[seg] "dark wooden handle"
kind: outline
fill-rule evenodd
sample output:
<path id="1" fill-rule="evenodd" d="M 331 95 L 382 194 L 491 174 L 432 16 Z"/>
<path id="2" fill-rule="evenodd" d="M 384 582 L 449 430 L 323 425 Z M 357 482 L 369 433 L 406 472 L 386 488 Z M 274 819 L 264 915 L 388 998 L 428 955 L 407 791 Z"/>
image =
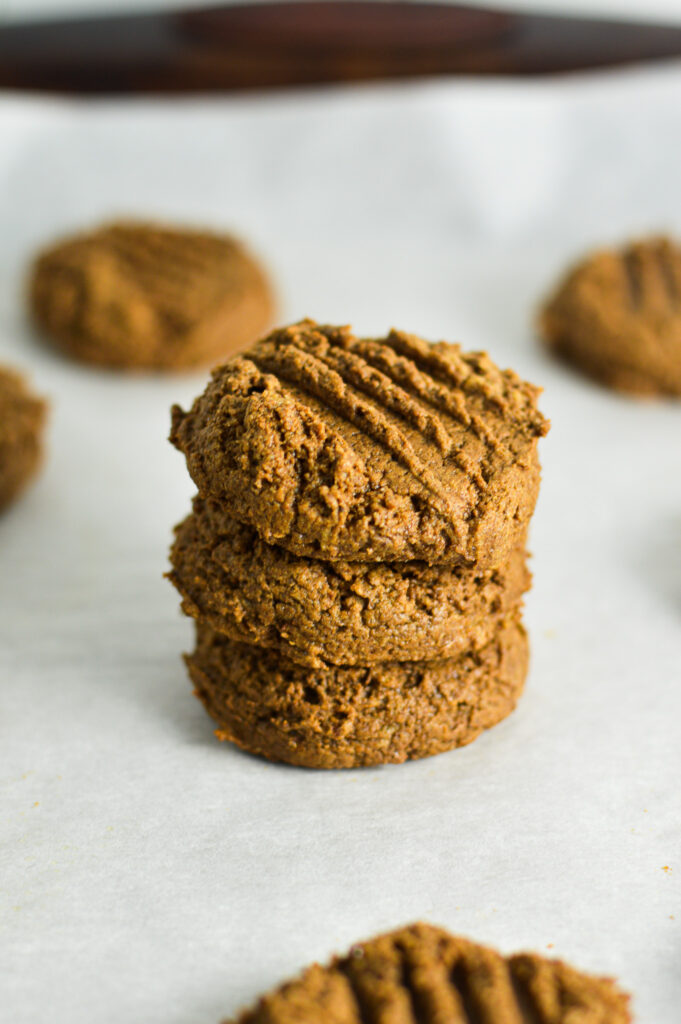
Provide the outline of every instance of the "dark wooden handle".
<path id="1" fill-rule="evenodd" d="M 168 14 L 135 15 L 11 26 L 0 30 L 0 87 L 84 93 L 169 92 L 248 89 L 292 85 L 450 74 L 495 74 L 531 75 L 609 66 L 681 55 L 681 28 L 609 21 L 531 15 L 440 4 L 333 0 L 326 2 L 269 3 Z"/>

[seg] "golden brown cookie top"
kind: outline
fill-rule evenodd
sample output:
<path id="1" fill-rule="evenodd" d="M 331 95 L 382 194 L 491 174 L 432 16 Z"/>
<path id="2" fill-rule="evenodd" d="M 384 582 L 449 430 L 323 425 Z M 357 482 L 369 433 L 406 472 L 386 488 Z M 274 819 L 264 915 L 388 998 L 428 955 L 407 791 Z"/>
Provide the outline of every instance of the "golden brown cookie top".
<path id="1" fill-rule="evenodd" d="M 560 962 L 525 953 L 505 958 L 494 951 L 426 924 L 417 924 L 354 946 L 347 956 L 333 960 L 326 968 L 314 964 L 297 979 L 263 997 L 255 1007 L 239 1016 L 237 1024 L 628 1024 L 631 1020 L 627 998 L 610 979 L 587 976 Z"/>
<path id="2" fill-rule="evenodd" d="M 669 239 L 661 237 L 630 243 L 621 249 L 603 250 L 589 255 L 569 272 L 543 310 L 540 319 L 540 329 L 547 343 L 563 356 L 592 376 L 616 389 L 644 394 L 681 394 L 681 248 Z"/>
<path id="3" fill-rule="evenodd" d="M 212 381 L 187 414 L 175 406 L 170 440 L 186 455 L 189 470 L 202 496 L 227 501 L 234 516 L 252 524 L 265 540 L 303 555 L 333 560 L 463 562 L 491 568 L 503 562 L 518 541 L 533 509 L 538 486 L 537 440 L 548 428 L 536 405 L 538 389 L 520 380 L 512 371 L 500 371 L 485 353 L 463 353 L 458 346 L 442 343 L 432 346 L 416 336 L 393 330 L 384 339 L 359 339 L 346 327 L 323 326 L 307 320 L 274 332 L 256 346 L 214 371 Z"/>
<path id="4" fill-rule="evenodd" d="M 46 250 L 34 264 L 30 285 L 32 311 L 35 318 L 58 345 L 77 359 L 110 367 L 172 369 L 214 362 L 252 342 L 269 322 L 273 306 L 269 286 L 262 269 L 239 241 L 228 235 L 138 222 L 117 222 L 68 239 Z"/>

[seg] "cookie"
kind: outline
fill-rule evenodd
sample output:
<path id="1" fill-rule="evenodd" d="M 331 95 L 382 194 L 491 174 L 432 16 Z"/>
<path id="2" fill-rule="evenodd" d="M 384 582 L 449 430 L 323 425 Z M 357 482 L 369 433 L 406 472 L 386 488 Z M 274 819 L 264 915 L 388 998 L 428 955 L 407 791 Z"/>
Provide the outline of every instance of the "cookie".
<path id="1" fill-rule="evenodd" d="M 334 958 L 327 966 L 312 965 L 297 978 L 261 998 L 257 1004 L 227 1024 L 630 1024 L 629 997 L 610 979 L 583 974 L 563 962 L 525 953 L 504 957 L 495 951 L 427 924 L 419 923 L 353 946 L 346 956 Z"/>
<path id="2" fill-rule="evenodd" d="M 470 651 L 455 658 L 421 662 L 385 662 L 366 667 L 348 666 L 313 668 L 300 665 L 275 652 L 234 641 L 198 622 L 196 650 L 185 659 L 198 696 L 219 726 L 216 735 L 266 759 L 312 768 L 341 768 L 396 763 L 432 755 L 466 744 L 511 713 L 523 688 L 528 660 L 526 633 L 518 622 L 503 623 L 494 639 L 479 651 Z"/>
<path id="3" fill-rule="evenodd" d="M 237 240 L 227 235 L 123 221 L 66 240 L 41 254 L 33 267 L 30 283 L 30 304 L 34 319 L 54 344 L 76 360 L 105 367 L 133 370 L 177 370 L 203 365 L 213 365 L 254 341 L 272 320 L 273 302 L 270 285 L 262 268 Z"/>
<path id="4" fill-rule="evenodd" d="M 43 434 L 48 405 L 30 391 L 23 377 L 15 371 L 5 367 L 0 367 L 0 510 L 12 502 L 24 489 L 35 475 L 41 462 L 43 446 Z"/>
<path id="5" fill-rule="evenodd" d="M 227 509 L 215 501 L 196 499 L 193 512 L 177 529 L 171 556 L 173 568 L 170 577 L 183 598 L 183 611 L 233 639 L 276 651 L 299 663 L 322 668 L 325 663 L 355 665 L 451 657 L 488 642 L 511 611 L 516 608 L 531 582 L 523 543 L 517 547 L 506 565 L 486 575 L 466 566 L 430 566 L 423 562 L 393 563 L 326 562 L 298 556 L 262 541 L 255 529 L 231 518 Z"/>
<path id="6" fill-rule="evenodd" d="M 547 423 L 536 408 L 538 389 L 520 380 L 512 371 L 500 371 L 484 353 L 463 354 L 457 345 L 433 344 L 395 330 L 382 340 L 358 339 L 345 327 L 320 326 L 309 320 L 281 329 L 213 372 L 212 380 L 189 412 L 173 408 L 171 440 L 183 453 L 200 494 L 225 502 L 235 517 L 254 526 L 264 540 L 304 556 L 336 561 L 422 561 L 447 564 L 474 564 L 483 572 L 502 565 L 520 542 L 535 504 L 539 483 L 537 439 L 547 432 Z"/>
<path id="7" fill-rule="evenodd" d="M 681 247 L 666 238 L 654 238 L 630 244 L 620 250 L 604 250 L 590 255 L 569 272 L 541 313 L 540 329 L 547 344 L 558 354 L 588 375 L 617 390 L 645 395 L 681 395 Z"/>

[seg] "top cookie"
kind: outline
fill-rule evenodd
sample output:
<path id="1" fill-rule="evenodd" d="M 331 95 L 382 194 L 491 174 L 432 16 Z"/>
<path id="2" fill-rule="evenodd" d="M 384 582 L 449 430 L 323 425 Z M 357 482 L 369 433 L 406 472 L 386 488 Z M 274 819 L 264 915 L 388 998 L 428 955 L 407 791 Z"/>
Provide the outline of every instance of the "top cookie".
<path id="1" fill-rule="evenodd" d="M 179 369 L 218 362 L 254 341 L 271 321 L 273 301 L 264 271 L 237 240 L 230 236 L 140 223 L 114 223 L 64 241 L 42 254 L 33 267 L 30 284 L 30 303 L 35 320 L 61 349 L 78 360 L 103 366 L 126 369 Z"/>
<path id="2" fill-rule="evenodd" d="M 520 541 L 535 504 L 540 479 L 536 445 L 549 426 L 536 408 L 538 389 L 520 380 L 512 371 L 500 371 L 484 353 L 463 354 L 458 346 L 441 343 L 432 346 L 416 336 L 394 331 L 381 340 L 355 338 L 348 327 L 329 327 L 309 320 L 275 331 L 245 354 L 214 370 L 212 380 L 188 413 L 173 407 L 171 440 L 186 456 L 189 470 L 202 496 L 226 501 L 233 516 L 254 526 L 264 540 L 302 555 L 330 560 L 467 563 L 489 570 L 501 565 Z"/>
<path id="3" fill-rule="evenodd" d="M 592 254 L 574 268 L 562 282 L 541 313 L 540 328 L 545 340 L 553 349 L 594 378 L 618 390 L 642 394 L 681 395 L 681 249 L 667 238 L 655 238 L 628 245 L 620 250 L 606 250 Z"/>
<path id="4" fill-rule="evenodd" d="M 347 956 L 333 960 L 326 968 L 314 964 L 297 979 L 264 996 L 255 1007 L 237 1018 L 238 1024 L 448 1024 L 630 1024 L 628 998 L 611 980 L 582 974 L 562 962 L 524 953 L 504 958 L 493 950 L 425 924 L 417 924 L 354 946 Z"/>

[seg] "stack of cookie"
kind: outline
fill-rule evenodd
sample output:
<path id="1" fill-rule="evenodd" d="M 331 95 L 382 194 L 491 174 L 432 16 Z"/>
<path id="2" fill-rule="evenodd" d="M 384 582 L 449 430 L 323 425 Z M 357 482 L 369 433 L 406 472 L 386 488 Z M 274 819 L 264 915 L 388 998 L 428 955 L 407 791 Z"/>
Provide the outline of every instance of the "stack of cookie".
<path id="1" fill-rule="evenodd" d="M 536 442 L 548 428 L 536 405 L 538 390 L 508 371 L 500 371 L 487 356 L 394 331 L 381 340 L 355 338 L 349 330 L 306 321 L 278 331 L 213 372 L 211 382 L 188 413 L 174 407 L 171 440 L 182 451 L 199 492 L 191 515 L 177 528 L 170 575 L 197 627 L 197 646 L 186 662 L 197 693 L 219 725 L 218 735 L 264 757 L 311 767 L 344 767 L 396 762 L 437 753 L 469 742 L 512 710 L 524 684 L 528 650 L 521 619 L 521 599 L 529 584 L 524 543 L 540 484 Z"/>

